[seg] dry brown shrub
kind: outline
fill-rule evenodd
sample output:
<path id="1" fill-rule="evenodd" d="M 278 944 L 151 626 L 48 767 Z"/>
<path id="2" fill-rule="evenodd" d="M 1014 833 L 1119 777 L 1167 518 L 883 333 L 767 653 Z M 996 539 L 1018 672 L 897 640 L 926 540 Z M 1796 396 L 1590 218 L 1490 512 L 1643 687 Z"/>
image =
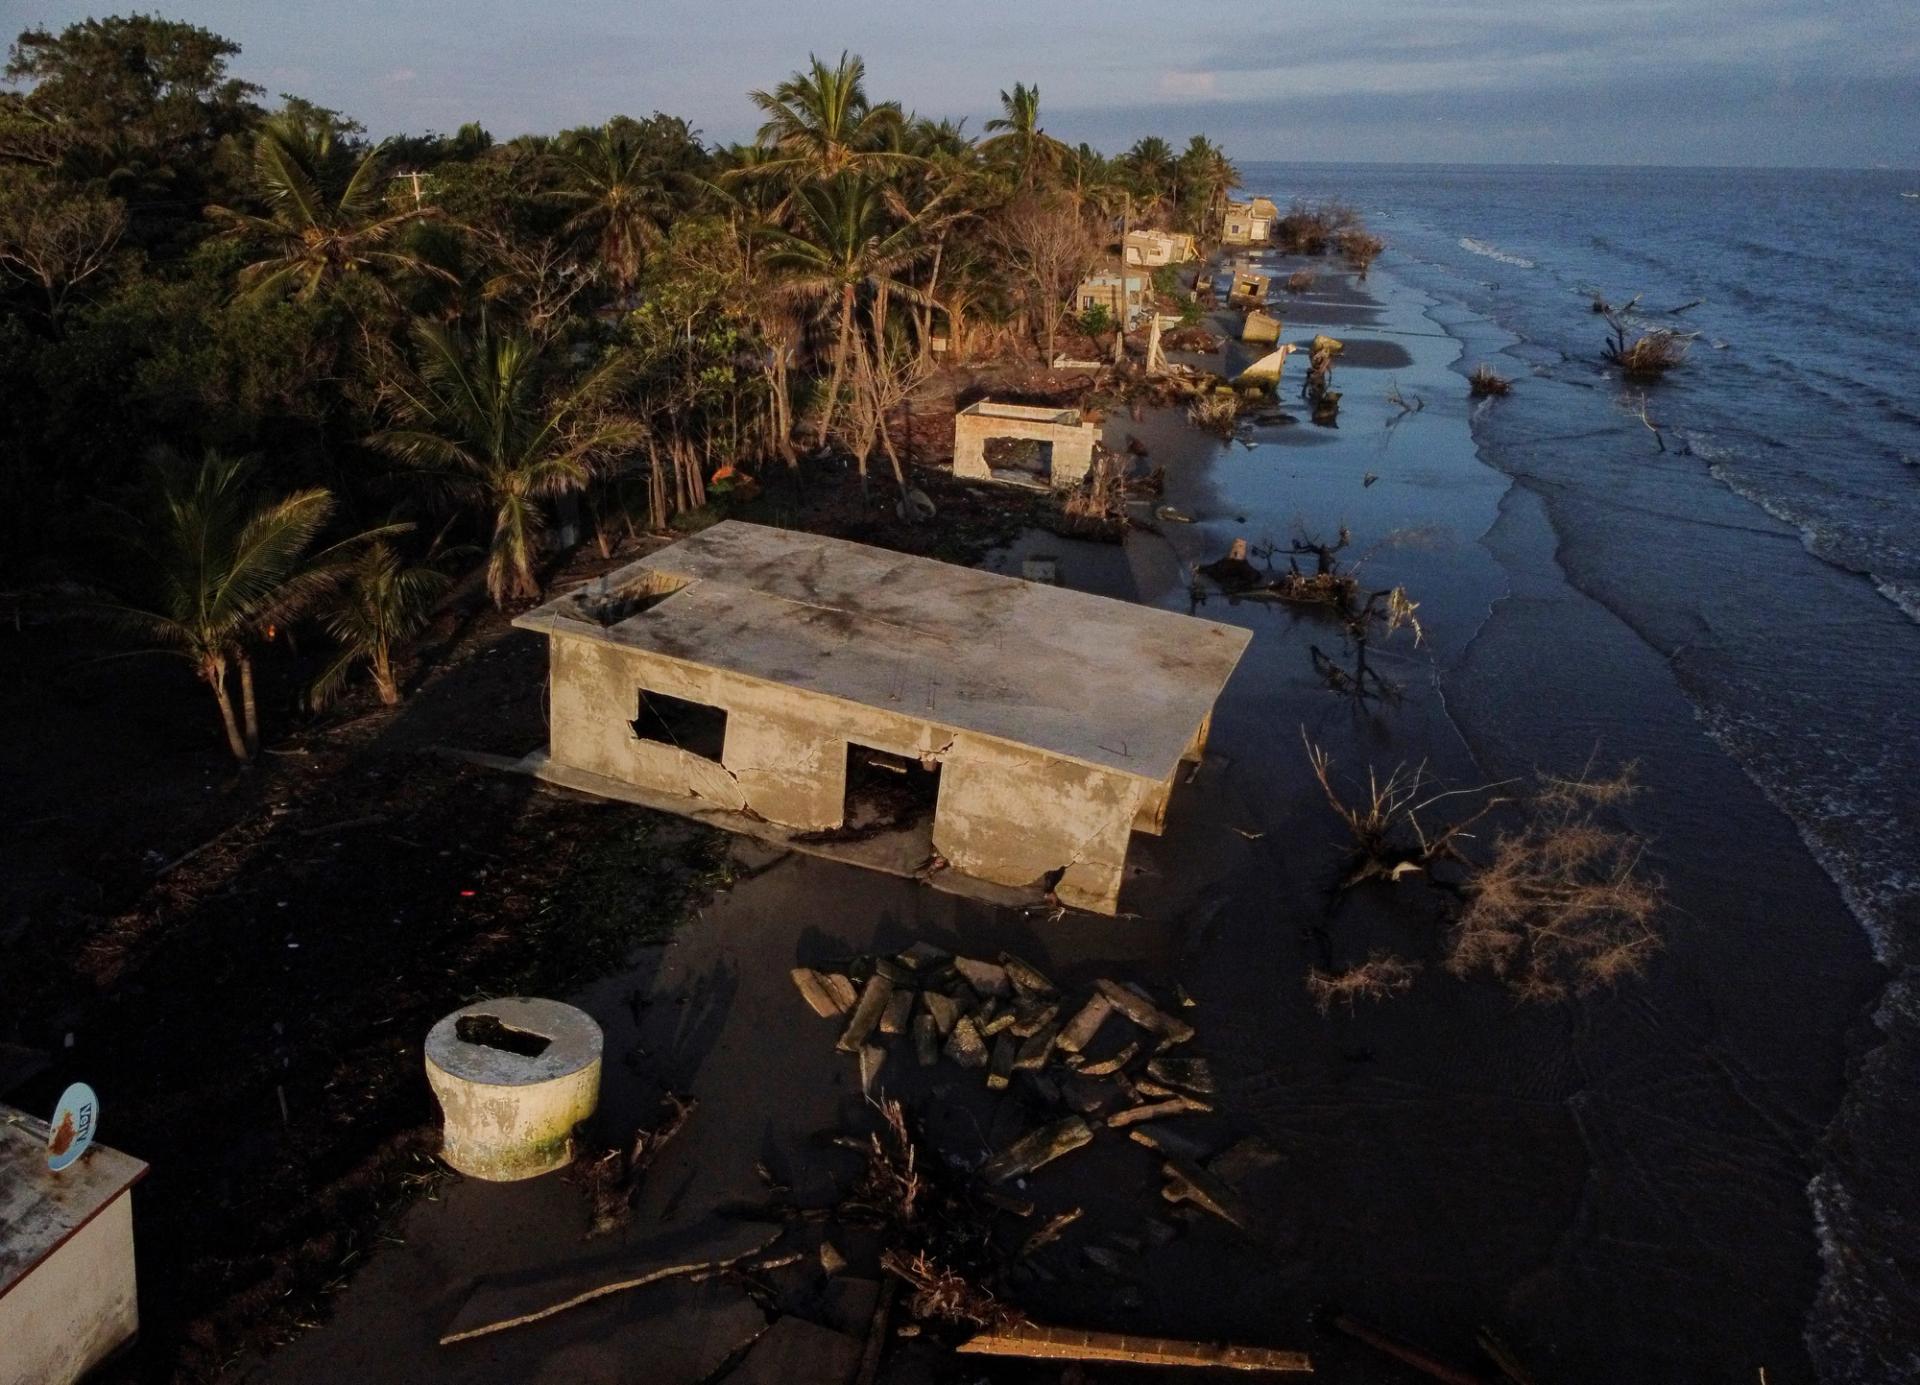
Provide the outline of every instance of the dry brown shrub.
<path id="1" fill-rule="evenodd" d="M 1505 396 L 1512 391 L 1512 380 L 1500 375 L 1488 365 L 1482 363 L 1468 376 L 1470 396 L 1476 398 Z"/>
<path id="2" fill-rule="evenodd" d="M 881 1267 L 903 1281 L 910 1289 L 909 1309 L 914 1318 L 969 1324 L 981 1328 L 1005 1327 L 1020 1320 L 1019 1312 L 967 1277 L 941 1264 L 922 1250 L 908 1255 L 891 1249 L 882 1252 Z"/>
<path id="3" fill-rule="evenodd" d="M 1240 403 L 1239 396 L 1230 392 L 1217 392 L 1196 397 L 1188 407 L 1189 420 L 1196 426 L 1224 437 L 1231 437 L 1236 425 Z"/>
<path id="4" fill-rule="evenodd" d="M 1629 833 L 1596 821 L 1598 809 L 1625 803 L 1638 790 L 1630 764 L 1610 778 L 1543 779 L 1519 828 L 1495 838 L 1491 859 L 1463 882 L 1467 903 L 1451 929 L 1446 967 L 1457 976 L 1489 971 L 1523 1000 L 1548 1001 L 1588 992 L 1640 973 L 1662 942 L 1656 923 L 1665 901 L 1661 882 L 1641 871 L 1643 844 Z"/>
<path id="5" fill-rule="evenodd" d="M 1306 988 L 1320 1014 L 1327 1016 L 1336 1005 L 1344 1005 L 1350 1013 L 1363 1000 L 1378 1002 L 1409 990 L 1420 967 L 1395 955 L 1374 948 L 1365 962 L 1337 973 L 1325 972 L 1316 967 L 1310 970 L 1306 980 Z"/>
<path id="6" fill-rule="evenodd" d="M 1384 241 L 1356 226 L 1340 235 L 1338 242 L 1340 250 L 1348 265 L 1355 270 L 1362 281 L 1366 279 L 1372 263 L 1385 248 Z"/>
<path id="7" fill-rule="evenodd" d="M 1626 325 L 1618 315 L 1608 313 L 1607 318 L 1613 333 L 1602 351 L 1606 360 L 1620 368 L 1629 378 L 1656 379 L 1683 363 L 1691 347 L 1693 336 L 1660 327 L 1628 340 Z"/>
<path id="8" fill-rule="evenodd" d="M 1313 270 L 1301 269 L 1290 274 L 1284 285 L 1287 292 L 1294 294 L 1302 294 L 1310 291 L 1317 283 L 1317 275 Z"/>

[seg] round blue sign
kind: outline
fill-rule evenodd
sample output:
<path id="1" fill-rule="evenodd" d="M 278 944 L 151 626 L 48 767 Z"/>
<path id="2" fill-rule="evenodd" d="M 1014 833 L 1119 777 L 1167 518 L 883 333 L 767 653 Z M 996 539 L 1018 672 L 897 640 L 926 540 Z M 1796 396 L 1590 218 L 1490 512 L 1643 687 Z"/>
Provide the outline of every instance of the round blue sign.
<path id="1" fill-rule="evenodd" d="M 97 1126 L 98 1100 L 92 1089 L 84 1083 L 73 1083 L 63 1094 L 55 1110 L 50 1126 L 47 1155 L 49 1169 L 59 1173 L 82 1157 L 92 1143 Z"/>

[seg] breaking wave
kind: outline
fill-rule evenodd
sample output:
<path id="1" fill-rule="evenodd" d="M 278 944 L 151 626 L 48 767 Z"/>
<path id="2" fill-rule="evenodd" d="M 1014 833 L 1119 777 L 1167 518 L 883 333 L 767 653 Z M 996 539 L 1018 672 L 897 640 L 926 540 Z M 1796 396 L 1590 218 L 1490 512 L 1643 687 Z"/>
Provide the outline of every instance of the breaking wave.
<path id="1" fill-rule="evenodd" d="M 1471 253 L 1519 268 L 1532 269 L 1536 267 L 1535 262 L 1526 258 L 1504 251 L 1496 247 L 1469 237 L 1461 237 L 1458 242 L 1461 248 Z"/>

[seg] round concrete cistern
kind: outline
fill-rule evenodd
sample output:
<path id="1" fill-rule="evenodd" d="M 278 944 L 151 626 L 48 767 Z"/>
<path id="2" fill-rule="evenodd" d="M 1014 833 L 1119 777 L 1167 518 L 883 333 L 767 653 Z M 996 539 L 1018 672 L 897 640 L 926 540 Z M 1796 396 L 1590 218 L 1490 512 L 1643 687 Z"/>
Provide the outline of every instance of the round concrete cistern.
<path id="1" fill-rule="evenodd" d="M 495 1182 L 531 1178 L 567 1165 L 573 1157 L 573 1129 L 596 1110 L 600 1084 L 603 1035 L 595 1020 L 576 1008 L 548 999 L 511 997 L 471 1004 L 441 1019 L 428 1034 L 425 1046 L 426 1075 L 443 1111 L 443 1160 L 462 1174 Z"/>

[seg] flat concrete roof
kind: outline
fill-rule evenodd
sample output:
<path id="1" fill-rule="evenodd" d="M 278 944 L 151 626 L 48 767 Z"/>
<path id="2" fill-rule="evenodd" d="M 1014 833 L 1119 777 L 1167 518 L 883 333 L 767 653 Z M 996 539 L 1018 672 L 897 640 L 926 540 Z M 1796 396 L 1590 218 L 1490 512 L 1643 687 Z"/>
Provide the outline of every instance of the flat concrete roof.
<path id="1" fill-rule="evenodd" d="M 46 1160 L 48 1123 L 11 1108 L 0 1106 L 0 1297 L 146 1173 L 147 1164 L 96 1142 L 77 1162 L 57 1174 L 49 1170 Z"/>
<path id="2" fill-rule="evenodd" d="M 1169 779 L 1252 637 L 1244 628 L 806 533 L 727 520 L 519 617 L 522 628 L 613 643 L 986 736 L 1155 782 Z M 580 600 L 660 588 L 679 580 L 686 584 L 648 607 L 604 626 L 585 614 Z"/>

